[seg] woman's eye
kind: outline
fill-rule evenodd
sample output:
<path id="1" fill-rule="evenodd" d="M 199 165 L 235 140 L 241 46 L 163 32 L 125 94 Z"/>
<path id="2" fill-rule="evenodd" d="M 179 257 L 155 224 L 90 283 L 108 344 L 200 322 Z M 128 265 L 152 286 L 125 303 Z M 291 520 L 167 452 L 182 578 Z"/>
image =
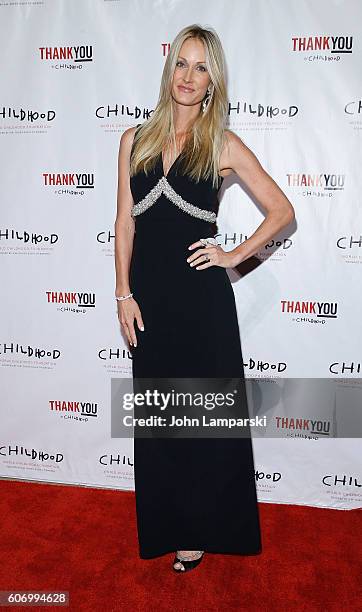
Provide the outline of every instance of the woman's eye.
<path id="1" fill-rule="evenodd" d="M 183 67 L 185 65 L 183 61 L 179 60 L 176 62 L 176 66 L 179 67 Z M 205 66 L 200 65 L 196 68 L 201 69 L 202 72 L 205 72 L 207 70 Z"/>

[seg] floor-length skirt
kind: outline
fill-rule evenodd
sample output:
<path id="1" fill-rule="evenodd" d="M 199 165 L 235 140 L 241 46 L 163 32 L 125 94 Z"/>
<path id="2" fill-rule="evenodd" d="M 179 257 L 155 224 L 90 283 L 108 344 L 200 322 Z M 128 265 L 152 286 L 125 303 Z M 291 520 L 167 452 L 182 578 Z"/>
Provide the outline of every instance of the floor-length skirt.
<path id="1" fill-rule="evenodd" d="M 147 559 L 178 550 L 202 550 L 214 553 L 253 554 L 261 551 L 261 541 L 255 479 L 252 443 L 250 437 L 238 438 L 226 437 L 134 437 L 134 460 L 137 524 L 140 557 Z M 135 320 L 138 347 L 132 348 L 134 377 L 160 379 L 171 377 L 189 378 L 234 377 L 241 381 L 245 380 L 239 330 L 234 294 L 226 269 L 214 265 L 201 271 L 189 266 L 186 260 L 192 252 L 186 248 L 201 237 L 212 236 L 211 224 L 184 215 L 178 232 L 166 222 L 158 224 L 151 233 L 146 224 L 139 224 L 135 235 L 130 274 L 131 287 L 142 314 L 145 330 L 139 331 Z M 247 411 L 246 398 L 244 394 L 239 412 L 244 416 Z"/>

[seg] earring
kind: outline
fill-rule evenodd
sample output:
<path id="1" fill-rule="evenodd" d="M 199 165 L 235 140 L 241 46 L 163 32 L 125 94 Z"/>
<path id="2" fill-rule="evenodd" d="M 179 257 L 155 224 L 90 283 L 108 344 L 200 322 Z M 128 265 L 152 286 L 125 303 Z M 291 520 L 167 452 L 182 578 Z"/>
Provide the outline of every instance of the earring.
<path id="1" fill-rule="evenodd" d="M 208 87 L 206 96 L 202 102 L 202 111 L 204 114 L 210 102 L 212 96 L 213 90 Z"/>

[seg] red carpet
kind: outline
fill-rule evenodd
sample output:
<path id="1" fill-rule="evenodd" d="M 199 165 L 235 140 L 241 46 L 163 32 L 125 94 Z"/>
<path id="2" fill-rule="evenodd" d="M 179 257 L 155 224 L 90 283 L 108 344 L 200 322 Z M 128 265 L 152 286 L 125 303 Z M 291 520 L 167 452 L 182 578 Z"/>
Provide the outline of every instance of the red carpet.
<path id="1" fill-rule="evenodd" d="M 264 550 L 261 555 L 250 557 L 206 554 L 202 563 L 195 571 L 182 575 L 174 573 L 171 566 L 172 554 L 150 560 L 141 560 L 138 555 L 133 492 L 127 492 L 0 480 L 1 551 L 0 590 L 68 590 L 70 595 L 70 610 L 100 612 L 171 610 L 190 612 L 242 610 L 261 611 L 357 611 L 362 611 L 361 569 L 361 511 L 342 511 L 285 505 L 260 504 L 262 533 Z"/>

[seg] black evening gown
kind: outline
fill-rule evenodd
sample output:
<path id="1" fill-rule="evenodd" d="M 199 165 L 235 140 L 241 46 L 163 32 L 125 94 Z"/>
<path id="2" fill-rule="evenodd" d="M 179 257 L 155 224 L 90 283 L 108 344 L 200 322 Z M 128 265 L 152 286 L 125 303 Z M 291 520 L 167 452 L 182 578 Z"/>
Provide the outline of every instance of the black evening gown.
<path id="1" fill-rule="evenodd" d="M 135 234 L 130 270 L 130 286 L 142 314 L 145 330 L 140 331 L 135 320 L 137 347 L 132 348 L 133 378 L 200 377 L 235 377 L 244 381 L 244 371 L 234 293 L 226 269 L 214 266 L 198 271 L 185 261 L 192 252 L 186 247 L 203 237 L 210 237 L 216 234 L 215 211 L 218 203 L 217 192 L 210 181 L 195 181 L 180 171 L 180 156 L 175 161 L 165 178 L 161 154 L 154 170 L 147 175 L 142 171 L 130 178 L 130 185 L 134 203 Z M 134 437 L 134 469 L 137 525 L 140 557 L 146 559 L 181 550 L 202 550 L 213 553 L 255 554 L 261 551 L 261 538 L 255 482 L 252 444 L 250 438 L 200 438 Z"/>

